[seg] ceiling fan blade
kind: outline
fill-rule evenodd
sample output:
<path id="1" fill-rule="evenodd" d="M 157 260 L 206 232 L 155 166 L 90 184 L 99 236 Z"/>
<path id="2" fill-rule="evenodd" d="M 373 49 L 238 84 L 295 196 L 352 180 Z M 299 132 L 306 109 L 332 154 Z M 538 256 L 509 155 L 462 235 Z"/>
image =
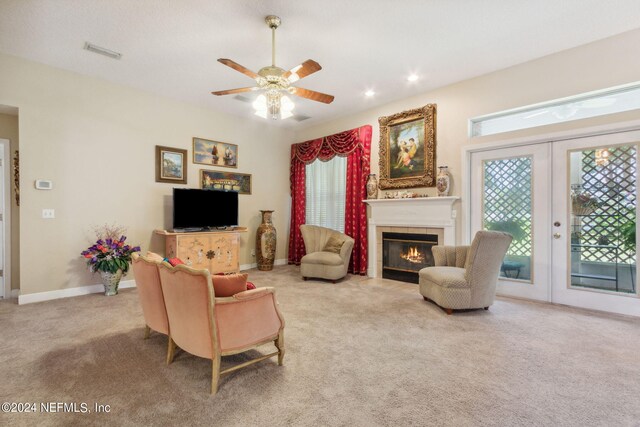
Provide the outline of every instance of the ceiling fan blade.
<path id="1" fill-rule="evenodd" d="M 305 77 L 322 69 L 322 67 L 315 61 L 310 59 L 284 73 L 281 77 L 287 78 L 292 83 Z"/>
<path id="2" fill-rule="evenodd" d="M 237 63 L 229 59 L 221 58 L 219 58 L 218 61 L 219 62 L 254 79 L 256 79 L 261 76 L 256 73 Z"/>
<path id="3" fill-rule="evenodd" d="M 291 94 L 312 100 L 329 104 L 334 100 L 334 96 L 302 88 L 294 87 L 290 87 L 289 90 Z"/>
<path id="4" fill-rule="evenodd" d="M 257 87 L 244 87 L 246 88 L 241 88 L 226 90 L 210 92 L 214 95 L 218 96 L 232 94 L 245 92 L 254 91 L 260 89 Z"/>

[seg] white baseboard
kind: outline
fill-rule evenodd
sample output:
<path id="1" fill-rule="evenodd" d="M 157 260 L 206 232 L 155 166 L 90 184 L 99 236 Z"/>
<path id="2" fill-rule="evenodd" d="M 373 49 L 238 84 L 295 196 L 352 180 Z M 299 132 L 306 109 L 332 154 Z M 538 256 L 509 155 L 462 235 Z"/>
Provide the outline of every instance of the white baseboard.
<path id="1" fill-rule="evenodd" d="M 24 294 L 19 294 L 19 290 L 13 290 L 12 295 L 18 296 L 18 303 L 19 305 L 39 302 L 63 298 L 92 294 L 93 293 L 100 293 L 104 291 L 103 284 L 94 284 L 96 285 L 91 285 L 57 290 L 23 295 Z M 127 280 L 121 282 L 118 289 L 135 288 L 135 280 Z M 248 270 L 253 268 L 257 268 L 257 263 L 249 264 L 240 265 L 240 270 Z M 273 265 L 287 265 L 287 259 L 276 259 Z"/>
<path id="2" fill-rule="evenodd" d="M 18 289 L 12 289 L 10 294 L 11 298 L 18 298 L 20 294 L 20 290 Z"/>
<path id="3" fill-rule="evenodd" d="M 104 288 L 102 284 L 94 284 L 96 285 L 91 285 L 57 290 L 23 295 L 21 293 L 18 297 L 18 303 L 19 305 L 39 302 L 63 298 L 92 294 L 93 293 L 100 293 L 104 292 Z M 119 289 L 134 288 L 136 285 L 134 280 L 126 280 L 120 282 Z"/>
<path id="4" fill-rule="evenodd" d="M 253 263 L 251 264 L 244 264 L 240 265 L 240 270 L 242 271 L 257 268 L 257 263 Z M 277 259 L 274 261 L 274 265 L 278 266 L 283 265 L 287 265 L 289 260 L 285 259 Z"/>

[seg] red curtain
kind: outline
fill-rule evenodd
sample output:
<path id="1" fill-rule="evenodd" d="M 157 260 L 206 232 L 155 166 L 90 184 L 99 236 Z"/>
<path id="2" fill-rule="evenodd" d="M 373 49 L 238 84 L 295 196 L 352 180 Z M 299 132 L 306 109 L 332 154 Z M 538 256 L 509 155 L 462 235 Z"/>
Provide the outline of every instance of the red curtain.
<path id="1" fill-rule="evenodd" d="M 366 197 L 366 183 L 370 168 L 370 153 L 372 128 L 369 124 L 358 128 L 302 143 L 292 145 L 290 173 L 292 202 L 288 260 L 290 264 L 299 264 L 301 259 L 305 254 L 304 244 L 299 227 L 305 223 L 305 166 L 319 158 L 325 162 L 337 155 L 347 157 L 345 233 L 354 238 L 355 242 L 350 264 L 349 271 L 355 274 L 366 274 L 367 266 L 367 229 L 366 206 L 363 202 Z"/>

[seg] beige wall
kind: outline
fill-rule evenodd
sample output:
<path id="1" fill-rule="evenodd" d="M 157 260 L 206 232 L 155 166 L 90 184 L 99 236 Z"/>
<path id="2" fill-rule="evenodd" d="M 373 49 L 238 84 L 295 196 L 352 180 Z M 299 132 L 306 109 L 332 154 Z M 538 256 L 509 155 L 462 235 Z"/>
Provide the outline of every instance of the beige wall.
<path id="1" fill-rule="evenodd" d="M 378 117 L 431 103 L 438 103 L 438 165 L 449 165 L 453 176 L 453 195 L 460 195 L 461 146 L 493 139 L 510 138 L 557 129 L 638 117 L 637 113 L 626 114 L 470 141 L 466 134 L 469 118 L 519 106 L 640 80 L 640 57 L 631 54 L 640 43 L 640 31 L 634 31 L 382 106 L 292 133 L 263 123 L 213 112 L 107 82 L 5 55 L 0 55 L 0 103 L 20 108 L 21 194 L 20 226 L 21 238 L 21 293 L 26 294 L 97 283 L 99 278 L 89 275 L 79 254 L 93 239 L 91 226 L 114 222 L 129 226 L 129 242 L 142 244 L 143 249 L 163 250 L 162 240 L 153 236 L 152 229 L 167 227 L 172 185 L 154 182 L 154 145 L 166 145 L 191 150 L 191 137 L 198 136 L 237 144 L 241 147 L 238 172 L 253 173 L 253 196 L 240 196 L 240 222 L 251 231 L 242 237 L 241 264 L 255 262 L 250 252 L 254 245 L 255 230 L 260 220 L 259 209 L 275 209 L 274 222 L 279 234 L 276 259 L 285 259 L 289 212 L 289 144 L 369 124 L 373 125 L 372 172 L 378 174 Z M 55 183 L 52 191 L 34 190 L 34 179 L 51 179 Z M 189 163 L 189 187 L 197 187 L 199 166 Z M 56 218 L 48 221 L 41 218 L 42 208 L 55 208 Z M 435 190 L 431 187 L 427 192 L 434 196 Z"/>
<path id="2" fill-rule="evenodd" d="M 15 151 L 19 149 L 19 125 L 18 116 L 4 114 L 0 114 L 0 138 L 10 140 L 10 152 L 11 160 L 7 159 L 6 164 L 10 169 L 11 183 L 10 181 L 11 195 L 10 197 L 11 205 L 11 289 L 18 289 L 20 284 L 19 253 L 20 242 L 19 235 L 19 208 L 17 205 L 15 197 L 15 189 L 13 181 L 13 172 Z"/>
<path id="3" fill-rule="evenodd" d="M 155 183 L 155 144 L 188 149 L 191 157 L 192 136 L 214 139 L 239 145 L 239 172 L 253 174 L 253 195 L 240 195 L 240 223 L 250 228 L 241 239 L 241 265 L 255 262 L 249 251 L 255 246 L 255 231 L 260 221 L 259 209 L 274 209 L 274 224 L 279 232 L 276 260 L 285 258 L 289 203 L 289 154 L 292 134 L 263 122 L 231 116 L 188 105 L 129 88 L 6 55 L 0 55 L 0 104 L 18 107 L 20 112 L 21 210 L 21 294 L 27 294 L 99 283 L 99 278 L 88 273 L 79 253 L 93 242 L 92 226 L 114 222 L 129 227 L 129 243 L 139 243 L 144 248 L 164 252 L 163 240 L 153 235 L 153 229 L 168 227 L 172 184 Z M 188 187 L 197 188 L 200 165 L 188 164 Z M 35 190 L 33 183 L 36 179 L 51 179 L 55 188 L 50 191 Z M 55 220 L 41 219 L 42 208 L 55 208 Z"/>
<path id="4" fill-rule="evenodd" d="M 379 133 L 378 118 L 432 103 L 437 103 L 437 165 L 448 165 L 452 176 L 452 195 L 461 195 L 461 148 L 466 144 L 521 137 L 624 120 L 640 118 L 638 111 L 593 119 L 482 138 L 468 139 L 468 119 L 475 117 L 522 106 L 632 82 L 640 81 L 640 56 L 632 54 L 640 43 L 640 29 L 542 58 L 385 105 L 296 132 L 295 139 L 300 142 L 367 124 L 373 125 L 371 164 L 373 173 L 379 174 Z M 412 190 L 436 195 L 435 188 Z M 458 226 L 464 221 L 463 216 L 458 215 Z M 458 227 L 458 240 L 462 236 Z"/>

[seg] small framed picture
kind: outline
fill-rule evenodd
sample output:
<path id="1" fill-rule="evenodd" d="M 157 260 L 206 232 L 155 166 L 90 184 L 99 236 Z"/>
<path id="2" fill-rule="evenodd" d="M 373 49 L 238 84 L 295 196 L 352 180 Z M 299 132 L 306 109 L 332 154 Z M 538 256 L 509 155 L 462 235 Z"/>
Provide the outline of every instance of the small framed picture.
<path id="1" fill-rule="evenodd" d="M 156 146 L 156 182 L 180 184 L 187 184 L 187 150 L 163 146 Z"/>
<path id="2" fill-rule="evenodd" d="M 238 145 L 220 142 L 194 137 L 193 140 L 193 162 L 197 164 L 201 164 L 210 166 L 214 166 L 234 168 L 238 168 Z"/>
<path id="3" fill-rule="evenodd" d="M 251 194 L 251 174 L 247 174 L 232 172 L 206 170 L 202 169 L 200 173 L 201 189 L 216 190 L 236 191 L 240 194 Z"/>

